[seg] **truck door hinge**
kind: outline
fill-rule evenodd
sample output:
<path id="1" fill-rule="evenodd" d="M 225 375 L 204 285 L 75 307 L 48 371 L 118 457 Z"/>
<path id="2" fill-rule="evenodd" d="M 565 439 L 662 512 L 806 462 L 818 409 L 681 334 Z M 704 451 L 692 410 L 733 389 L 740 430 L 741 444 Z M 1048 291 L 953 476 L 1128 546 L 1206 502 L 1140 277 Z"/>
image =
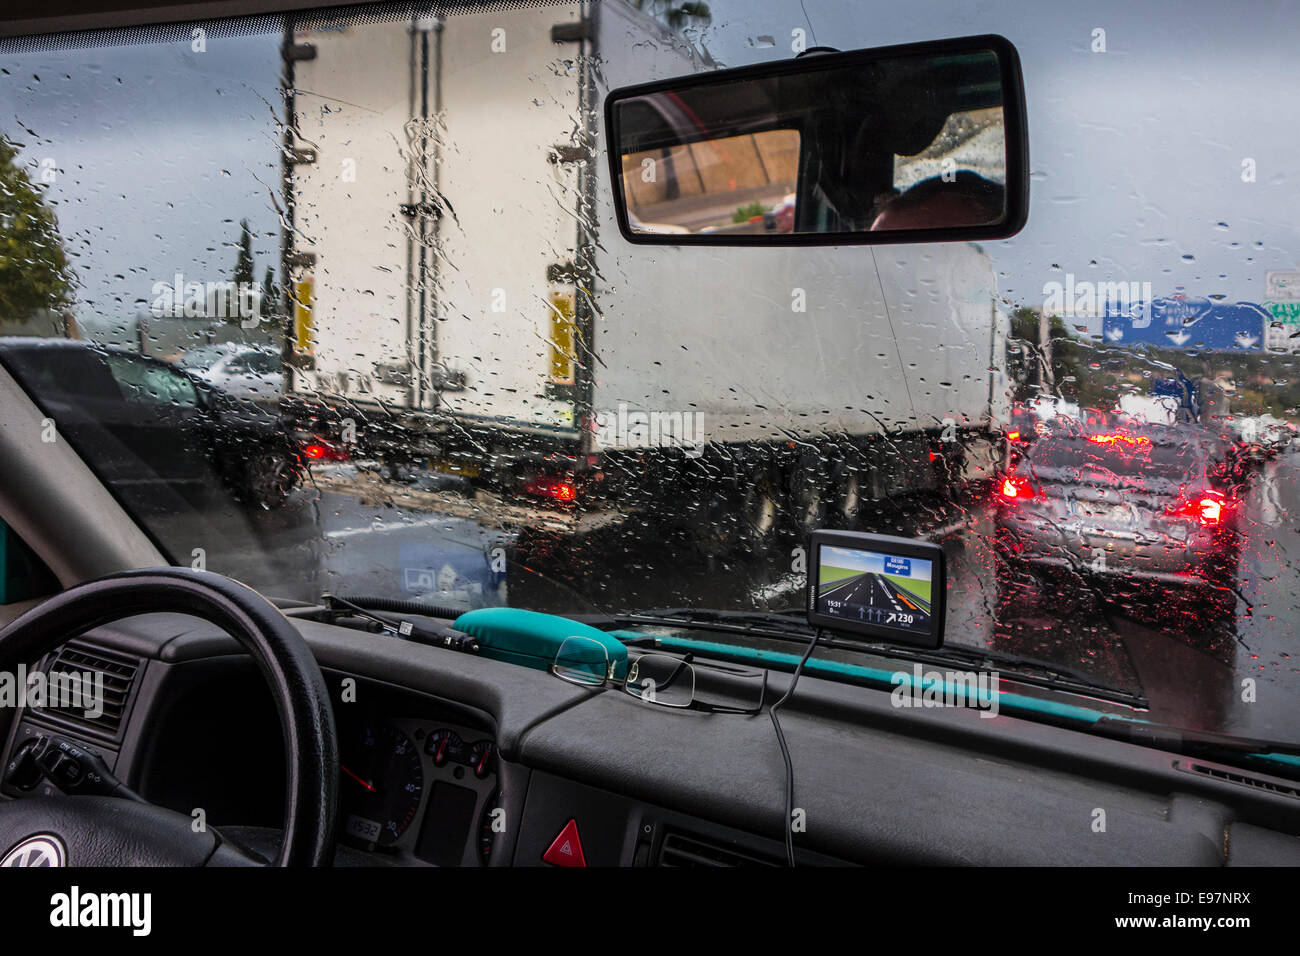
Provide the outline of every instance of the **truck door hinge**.
<path id="1" fill-rule="evenodd" d="M 554 263 L 547 266 L 546 275 L 546 281 L 553 284 L 576 283 L 582 284 L 590 282 L 590 271 L 572 262 Z"/>
<path id="2" fill-rule="evenodd" d="M 430 383 L 433 389 L 441 391 L 464 391 L 466 384 L 466 373 L 462 370 L 449 368 L 443 365 L 434 365 L 430 373 Z"/>
<path id="3" fill-rule="evenodd" d="M 592 157 L 591 151 L 587 147 L 564 144 L 554 146 L 548 157 L 552 164 L 560 164 L 588 162 Z"/>
<path id="4" fill-rule="evenodd" d="M 428 202 L 404 203 L 399 206 L 401 214 L 408 219 L 414 219 L 418 216 L 422 216 L 437 219 L 441 219 L 441 209 L 437 204 Z"/>
<path id="5" fill-rule="evenodd" d="M 576 22 L 553 25 L 551 29 L 551 39 L 552 43 L 579 42 L 591 39 L 591 18 L 584 18 Z"/>
<path id="6" fill-rule="evenodd" d="M 282 48 L 282 56 L 284 60 L 294 62 L 315 60 L 317 53 L 317 48 L 314 44 L 304 43 L 287 43 Z"/>

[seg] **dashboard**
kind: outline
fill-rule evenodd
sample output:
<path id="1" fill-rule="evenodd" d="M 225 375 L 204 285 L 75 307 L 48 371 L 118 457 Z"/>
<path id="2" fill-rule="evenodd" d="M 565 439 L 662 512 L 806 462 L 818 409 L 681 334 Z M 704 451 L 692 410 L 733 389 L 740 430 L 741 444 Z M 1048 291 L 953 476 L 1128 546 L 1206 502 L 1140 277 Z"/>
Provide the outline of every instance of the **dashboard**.
<path id="1" fill-rule="evenodd" d="M 575 685 L 540 670 L 316 620 L 316 608 L 285 608 L 325 673 L 339 730 L 341 758 L 336 866 L 746 866 L 784 863 L 784 765 L 767 715 L 713 714 L 648 705 L 631 695 Z M 795 843 L 799 864 L 1186 865 L 1300 865 L 1300 788 L 1293 782 L 1004 714 L 990 721 L 964 708 L 899 709 L 888 694 L 804 675 L 781 717 L 794 768 L 796 802 L 808 824 Z M 116 776 L 151 802 L 205 819 L 229 839 L 268 858 L 274 853 L 285 806 L 284 744 L 271 698 L 254 666 L 230 637 L 207 623 L 176 615 L 147 615 L 89 632 L 40 662 L 43 668 L 100 667 L 114 680 L 113 719 L 79 723 L 76 713 L 20 711 L 3 733 L 5 760 L 34 735 L 58 735 L 100 754 Z M 1107 833 L 1100 837 L 1090 826 L 1095 808 L 1107 808 Z M 772 699 L 783 693 L 789 675 L 770 673 Z M 4 798 L 25 796 L 5 782 Z M 56 792 L 47 782 L 31 792 Z"/>

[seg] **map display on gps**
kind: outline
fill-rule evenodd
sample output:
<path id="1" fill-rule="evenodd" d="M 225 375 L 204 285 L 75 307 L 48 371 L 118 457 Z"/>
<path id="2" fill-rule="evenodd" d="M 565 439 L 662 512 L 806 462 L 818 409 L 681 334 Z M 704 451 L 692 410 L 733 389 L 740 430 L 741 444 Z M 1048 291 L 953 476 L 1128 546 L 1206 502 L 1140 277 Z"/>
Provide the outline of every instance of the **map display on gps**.
<path id="1" fill-rule="evenodd" d="M 932 562 L 924 559 L 830 546 L 823 546 L 817 586 L 817 610 L 824 615 L 925 633 L 930 633 Z"/>

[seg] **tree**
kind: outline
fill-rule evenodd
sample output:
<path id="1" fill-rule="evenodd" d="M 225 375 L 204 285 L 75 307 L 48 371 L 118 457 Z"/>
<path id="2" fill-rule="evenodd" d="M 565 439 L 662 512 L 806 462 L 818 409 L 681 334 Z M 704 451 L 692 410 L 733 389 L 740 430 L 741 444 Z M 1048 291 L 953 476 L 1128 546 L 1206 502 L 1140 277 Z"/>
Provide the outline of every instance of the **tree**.
<path id="1" fill-rule="evenodd" d="M 253 272 L 254 264 L 252 249 L 252 236 L 247 220 L 241 220 L 241 233 L 233 280 L 238 287 L 252 287 L 254 280 Z"/>
<path id="2" fill-rule="evenodd" d="M 39 310 L 62 310 L 71 305 L 75 278 L 69 266 L 54 212 L 46 205 L 44 197 L 17 162 L 18 148 L 0 135 L 0 321 L 26 319 Z"/>
<path id="3" fill-rule="evenodd" d="M 282 306 L 279 288 L 275 283 L 273 267 L 267 266 L 261 290 L 263 303 L 262 312 L 264 317 L 269 318 L 280 316 Z"/>
<path id="4" fill-rule="evenodd" d="M 1085 371 L 1086 363 L 1079 349 L 1096 347 L 1083 345 L 1073 338 L 1062 319 L 1055 315 L 1044 316 L 1039 309 L 1021 307 L 1014 310 L 1011 317 L 1010 338 L 1007 344 L 1009 356 L 1008 369 L 1019 384 L 1014 398 L 1023 401 L 1038 395 L 1056 395 L 1082 402 L 1094 396 L 1095 389 L 1091 388 Z M 1047 330 L 1046 343 L 1042 342 L 1044 326 Z"/>
<path id="5" fill-rule="evenodd" d="M 1015 353 L 1018 360 L 1011 364 L 1016 378 L 1021 384 L 1016 396 L 1017 400 L 1024 400 L 1036 394 L 1052 392 L 1049 383 L 1052 377 L 1050 370 L 1045 367 L 1052 348 L 1043 349 L 1042 341 L 1042 317 L 1039 310 L 1020 306 L 1011 315 L 1010 336 L 1007 345 L 1009 353 Z M 1048 339 L 1055 338 L 1055 327 L 1050 327 Z"/>

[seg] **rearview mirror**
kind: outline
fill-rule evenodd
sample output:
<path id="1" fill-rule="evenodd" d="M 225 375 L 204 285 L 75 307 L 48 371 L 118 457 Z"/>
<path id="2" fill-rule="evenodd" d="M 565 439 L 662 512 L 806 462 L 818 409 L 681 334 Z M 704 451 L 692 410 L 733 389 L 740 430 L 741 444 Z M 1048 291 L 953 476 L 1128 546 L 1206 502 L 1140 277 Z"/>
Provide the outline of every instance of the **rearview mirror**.
<path id="1" fill-rule="evenodd" d="M 1027 139 L 1022 75 L 1015 47 L 1001 36 L 984 36 L 842 53 L 808 53 L 790 61 L 710 72 L 610 92 L 605 107 L 612 180 L 620 229 L 631 242 L 669 244 L 776 245 L 920 242 L 1006 238 L 1023 228 L 1028 204 Z"/>

